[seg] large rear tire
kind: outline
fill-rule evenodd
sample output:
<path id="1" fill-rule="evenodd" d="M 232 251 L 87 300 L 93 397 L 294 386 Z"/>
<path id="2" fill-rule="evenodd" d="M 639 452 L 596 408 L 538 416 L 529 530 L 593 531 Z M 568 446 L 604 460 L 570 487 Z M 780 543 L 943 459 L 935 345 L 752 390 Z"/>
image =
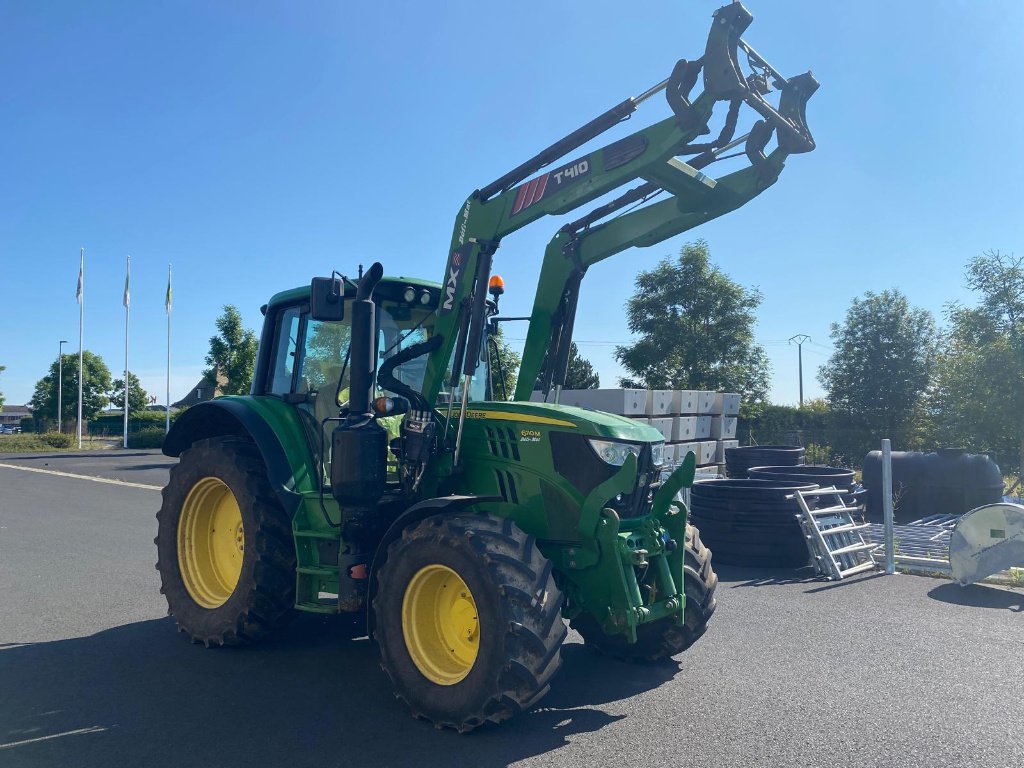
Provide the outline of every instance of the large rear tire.
<path id="1" fill-rule="evenodd" d="M 194 641 L 210 646 L 237 645 L 255 642 L 284 623 L 292 614 L 295 590 L 295 556 L 289 520 L 270 487 L 263 459 L 252 442 L 235 436 L 198 441 L 181 454 L 179 463 L 172 467 L 157 520 L 158 570 L 170 614 L 176 618 L 178 627 Z"/>
<path id="2" fill-rule="evenodd" d="M 688 524 L 686 530 L 684 573 L 684 590 L 685 594 L 684 623 L 679 626 L 672 618 L 641 625 L 637 628 L 638 640 L 631 645 L 623 635 L 608 636 L 589 614 L 583 614 L 572 622 L 572 626 L 583 636 L 587 647 L 599 653 L 628 661 L 657 661 L 674 656 L 686 650 L 704 634 L 717 604 L 714 594 L 718 579 L 711 565 L 711 551 L 702 543 L 698 528 Z"/>
<path id="3" fill-rule="evenodd" d="M 561 616 L 563 598 L 552 577 L 552 564 L 537 550 L 534 537 L 521 532 L 511 521 L 482 514 L 436 515 L 410 527 L 388 548 L 387 559 L 380 568 L 377 593 L 373 601 L 376 625 L 374 637 L 380 648 L 383 668 L 395 687 L 396 695 L 408 705 L 414 716 L 432 721 L 437 726 L 469 731 L 487 722 L 501 722 L 534 705 L 549 689 L 551 680 L 561 665 L 560 648 L 567 631 Z"/>

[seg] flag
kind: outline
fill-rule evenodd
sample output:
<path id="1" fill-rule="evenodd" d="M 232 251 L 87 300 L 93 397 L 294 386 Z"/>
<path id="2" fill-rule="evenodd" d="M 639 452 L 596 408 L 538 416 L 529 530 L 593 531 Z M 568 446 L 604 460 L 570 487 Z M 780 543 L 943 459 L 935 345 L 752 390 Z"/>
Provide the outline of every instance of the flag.
<path id="1" fill-rule="evenodd" d="M 126 276 L 123 299 L 123 305 L 127 310 L 130 306 L 130 254 L 127 258 Z"/>
<path id="2" fill-rule="evenodd" d="M 165 301 L 165 308 L 168 316 L 171 314 L 172 302 L 171 268 L 169 264 L 168 271 L 168 280 Z"/>
<path id="3" fill-rule="evenodd" d="M 78 279 L 76 293 L 76 299 L 79 304 L 82 304 L 84 291 L 84 247 L 81 254 L 80 269 Z"/>

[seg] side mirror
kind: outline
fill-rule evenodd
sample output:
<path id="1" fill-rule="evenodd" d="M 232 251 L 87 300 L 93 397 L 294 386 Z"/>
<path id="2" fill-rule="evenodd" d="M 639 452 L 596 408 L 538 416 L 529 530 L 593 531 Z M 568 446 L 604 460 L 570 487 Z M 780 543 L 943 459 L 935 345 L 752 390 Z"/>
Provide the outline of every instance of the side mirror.
<path id="1" fill-rule="evenodd" d="M 318 277 L 312 279 L 310 293 L 310 308 L 312 319 L 320 321 L 336 321 L 344 319 L 344 285 L 342 279 L 337 277 Z"/>

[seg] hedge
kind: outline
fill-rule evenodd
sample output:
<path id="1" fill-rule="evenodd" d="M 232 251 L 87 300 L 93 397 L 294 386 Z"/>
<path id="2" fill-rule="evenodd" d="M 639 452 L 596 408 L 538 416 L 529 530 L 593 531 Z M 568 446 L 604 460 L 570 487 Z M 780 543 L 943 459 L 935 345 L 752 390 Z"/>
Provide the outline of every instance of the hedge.
<path id="1" fill-rule="evenodd" d="M 24 452 L 47 451 L 55 449 L 67 449 L 72 447 L 74 441 L 72 435 L 52 432 L 41 434 L 28 434 L 6 435 L 0 438 L 0 452 Z"/>
<path id="2" fill-rule="evenodd" d="M 144 411 L 129 416 L 129 435 L 145 430 L 158 428 L 163 429 L 166 422 L 166 412 Z M 115 435 L 122 434 L 124 422 L 123 414 L 103 414 L 93 419 L 88 422 L 88 433 L 94 435 L 102 434 Z M 176 419 L 178 414 L 183 411 L 179 411 L 171 414 L 172 424 Z"/>
<path id="3" fill-rule="evenodd" d="M 163 427 L 158 428 L 149 428 L 143 429 L 134 434 L 130 433 L 128 443 L 130 448 L 146 449 L 151 448 L 162 448 L 165 436 L 165 431 Z"/>

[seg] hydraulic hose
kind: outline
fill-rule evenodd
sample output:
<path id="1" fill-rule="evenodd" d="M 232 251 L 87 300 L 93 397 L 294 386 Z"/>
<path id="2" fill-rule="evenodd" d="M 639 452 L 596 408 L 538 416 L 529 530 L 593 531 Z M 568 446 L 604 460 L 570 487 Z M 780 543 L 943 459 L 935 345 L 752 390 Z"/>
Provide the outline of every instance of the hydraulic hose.
<path id="1" fill-rule="evenodd" d="M 393 373 L 396 368 L 424 354 L 430 353 L 440 347 L 443 339 L 442 335 L 435 335 L 429 339 L 410 346 L 400 351 L 388 358 L 380 365 L 377 378 L 378 383 L 382 388 L 407 398 L 412 405 L 414 410 L 424 411 L 429 410 L 429 405 L 422 394 L 394 377 Z"/>

